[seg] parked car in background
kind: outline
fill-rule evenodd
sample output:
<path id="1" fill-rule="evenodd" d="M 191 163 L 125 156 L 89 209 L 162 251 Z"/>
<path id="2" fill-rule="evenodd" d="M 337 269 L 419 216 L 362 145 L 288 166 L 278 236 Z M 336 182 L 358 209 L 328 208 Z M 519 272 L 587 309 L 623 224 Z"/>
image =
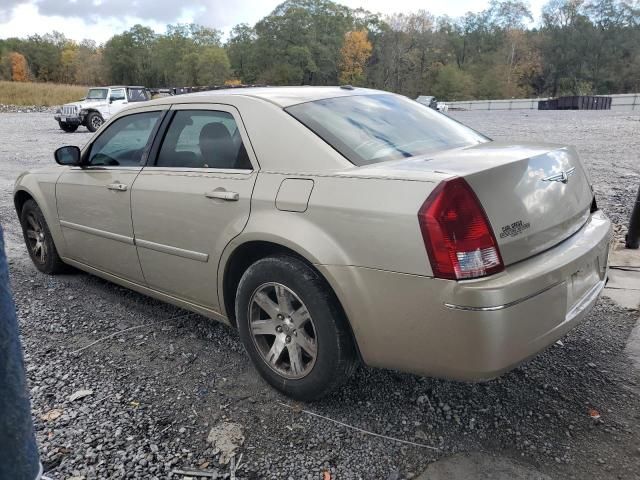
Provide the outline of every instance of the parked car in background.
<path id="1" fill-rule="evenodd" d="M 448 112 L 449 107 L 448 106 L 445 102 L 442 102 L 438 101 L 437 103 L 437 107 L 436 107 L 438 111 L 444 113 Z"/>
<path id="2" fill-rule="evenodd" d="M 64 146 L 54 153 L 59 165 L 22 174 L 15 184 L 14 201 L 30 257 L 40 271 L 55 275 L 67 264 L 154 297 L 237 327 L 247 352 L 260 374 L 274 387 L 295 398 L 308 400 L 323 396 L 348 378 L 359 360 L 371 366 L 464 380 L 495 378 L 555 342 L 589 313 L 605 285 L 611 223 L 597 206 L 589 177 L 574 148 L 559 145 L 497 142 L 401 95 L 353 87 L 274 87 L 197 93 L 152 100 L 117 113 L 83 148 Z"/>
<path id="3" fill-rule="evenodd" d="M 151 96 L 147 88 L 140 86 L 112 86 L 104 87 L 90 88 L 85 98 L 80 101 L 66 104 L 59 108 L 53 117 L 59 124 L 60 128 L 66 132 L 75 132 L 80 125 L 85 126 L 89 131 L 94 132 L 107 120 L 117 113 L 130 103 L 143 102 L 150 100 Z"/>
<path id="4" fill-rule="evenodd" d="M 426 106 L 435 110 L 437 110 L 437 105 L 438 103 L 436 97 L 432 96 L 421 96 L 423 95 L 416 97 L 416 101 Z"/>

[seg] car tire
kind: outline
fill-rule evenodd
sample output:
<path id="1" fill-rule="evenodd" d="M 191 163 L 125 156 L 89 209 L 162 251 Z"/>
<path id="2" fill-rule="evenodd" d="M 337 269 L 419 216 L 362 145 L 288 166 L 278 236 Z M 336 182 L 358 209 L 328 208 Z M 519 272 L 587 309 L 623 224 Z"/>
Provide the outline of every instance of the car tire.
<path id="1" fill-rule="evenodd" d="M 253 363 L 263 378 L 276 389 L 294 399 L 306 401 L 319 399 L 335 389 L 350 377 L 357 364 L 356 350 L 350 332 L 347 320 L 335 295 L 326 282 L 317 272 L 303 261 L 289 255 L 278 255 L 264 258 L 251 265 L 242 276 L 238 287 L 235 306 L 237 323 L 241 339 Z"/>
<path id="2" fill-rule="evenodd" d="M 66 271 L 66 266 L 59 256 L 47 223 L 41 210 L 35 201 L 30 199 L 26 201 L 21 211 L 20 220 L 24 238 L 27 249 L 32 260 L 37 269 L 44 273 L 54 275 Z"/>
<path id="3" fill-rule="evenodd" d="M 59 122 L 59 125 L 62 130 L 68 133 L 72 133 L 76 131 L 79 125 L 62 122 Z"/>
<path id="4" fill-rule="evenodd" d="M 85 120 L 85 124 L 87 128 L 91 133 L 97 131 L 104 122 L 102 116 L 97 112 L 90 112 L 87 116 Z"/>

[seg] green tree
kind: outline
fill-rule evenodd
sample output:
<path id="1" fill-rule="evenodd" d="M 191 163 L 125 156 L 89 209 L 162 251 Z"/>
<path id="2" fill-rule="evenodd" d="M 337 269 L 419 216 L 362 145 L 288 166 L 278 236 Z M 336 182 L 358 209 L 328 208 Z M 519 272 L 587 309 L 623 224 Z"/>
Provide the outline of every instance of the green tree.
<path id="1" fill-rule="evenodd" d="M 474 80 L 472 76 L 457 67 L 453 65 L 447 65 L 438 69 L 433 83 L 431 89 L 431 93 L 440 99 L 451 101 L 472 99 Z"/>
<path id="2" fill-rule="evenodd" d="M 243 82 L 251 84 L 256 82 L 258 75 L 258 69 L 255 56 L 255 49 L 256 33 L 254 29 L 247 24 L 238 24 L 231 31 L 229 39 L 226 45 L 226 49 L 234 76 Z"/>
<path id="3" fill-rule="evenodd" d="M 198 67 L 198 84 L 205 85 L 223 85 L 230 76 L 230 63 L 226 53 L 222 48 L 215 46 L 210 46 L 203 49 L 199 54 Z"/>
<path id="4" fill-rule="evenodd" d="M 310 84 L 315 85 L 336 84 L 338 80 L 338 62 L 345 32 L 353 29 L 355 20 L 351 9 L 328 0 L 288 0 L 281 4 L 269 15 L 256 24 L 255 58 L 255 69 L 265 73 L 258 78 L 264 80 L 275 80 L 282 84 Z"/>
<path id="5" fill-rule="evenodd" d="M 218 30 L 195 24 L 168 25 L 165 33 L 157 34 L 148 28 L 138 25 L 109 39 L 104 46 L 87 41 L 76 44 L 58 32 L 25 38 L 0 39 L 0 78 L 11 79 L 10 53 L 15 52 L 25 57 L 32 80 L 89 84 L 111 83 L 132 83 L 152 86 L 181 86 L 222 83 L 227 81 L 281 85 L 332 85 L 345 81 L 393 91 L 413 97 L 435 93 L 448 98 L 495 98 L 572 93 L 599 93 L 633 92 L 640 90 L 640 5 L 637 0 L 551 0 L 542 8 L 542 21 L 539 27 L 531 27 L 532 14 L 524 0 L 491 0 L 484 10 L 457 18 L 435 17 L 425 10 L 382 17 L 362 9 L 352 9 L 329 0 L 286 0 L 253 26 L 241 24 L 234 27 L 225 46 Z M 346 68 L 344 52 L 352 47 L 344 34 L 367 30 L 366 40 L 372 47 L 370 55 L 353 63 L 357 68 Z"/>
<path id="6" fill-rule="evenodd" d="M 150 28 L 140 25 L 136 25 L 129 30 L 113 37 L 105 45 L 103 55 L 110 82 L 118 84 L 139 84 L 156 86 L 157 75 L 152 60 L 152 55 L 157 43 L 156 35 Z"/>
<path id="7" fill-rule="evenodd" d="M 103 49 L 97 46 L 94 41 L 84 39 L 78 46 L 78 51 L 75 62 L 74 75 L 74 82 L 83 85 L 100 85 L 106 83 L 105 67 L 103 59 Z"/>

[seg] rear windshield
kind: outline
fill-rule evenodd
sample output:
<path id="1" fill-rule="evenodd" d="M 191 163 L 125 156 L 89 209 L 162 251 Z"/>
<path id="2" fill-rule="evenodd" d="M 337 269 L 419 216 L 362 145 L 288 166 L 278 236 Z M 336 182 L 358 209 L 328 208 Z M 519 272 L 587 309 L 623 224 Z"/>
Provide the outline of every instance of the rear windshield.
<path id="1" fill-rule="evenodd" d="M 286 111 L 314 132 L 355 165 L 359 166 L 422 155 L 485 142 L 489 139 L 450 118 L 414 101 L 400 96 L 385 94 L 340 97 L 309 102 L 288 107 Z"/>

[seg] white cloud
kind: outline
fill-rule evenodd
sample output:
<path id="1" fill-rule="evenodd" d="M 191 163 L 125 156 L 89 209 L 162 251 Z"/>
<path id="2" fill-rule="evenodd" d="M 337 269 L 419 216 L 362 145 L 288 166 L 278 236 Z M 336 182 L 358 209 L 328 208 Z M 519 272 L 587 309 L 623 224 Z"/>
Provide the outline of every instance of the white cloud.
<path id="1" fill-rule="evenodd" d="M 75 40 L 90 38 L 100 43 L 138 23 L 149 27 L 158 32 L 163 32 L 167 23 L 197 23 L 217 28 L 227 32 L 238 23 L 254 24 L 273 10 L 283 0 L 91 0 L 0 0 L 0 38 L 23 37 L 35 34 L 43 34 L 56 30 Z M 423 0 L 340 0 L 344 4 L 353 8 L 361 7 L 385 15 L 402 12 L 407 13 L 421 9 L 429 11 L 435 15 L 461 16 L 468 11 L 479 11 L 487 7 L 488 0 L 453 0 L 443 1 Z M 534 18 L 539 18 L 544 0 L 530 0 Z"/>
<path id="2" fill-rule="evenodd" d="M 30 35 L 50 33 L 55 30 L 65 34 L 69 38 L 80 40 L 87 38 L 92 39 L 100 43 L 104 42 L 116 33 L 123 31 L 138 23 L 144 24 L 157 31 L 164 31 L 164 25 L 157 22 L 130 17 L 118 18 L 108 18 L 103 21 L 95 23 L 76 17 L 65 17 L 57 15 L 45 16 L 39 13 L 37 7 L 32 4 L 24 4 L 15 7 L 10 13 L 8 22 L 0 25 L 0 30 L 2 38 L 15 37 L 26 37 Z"/>

